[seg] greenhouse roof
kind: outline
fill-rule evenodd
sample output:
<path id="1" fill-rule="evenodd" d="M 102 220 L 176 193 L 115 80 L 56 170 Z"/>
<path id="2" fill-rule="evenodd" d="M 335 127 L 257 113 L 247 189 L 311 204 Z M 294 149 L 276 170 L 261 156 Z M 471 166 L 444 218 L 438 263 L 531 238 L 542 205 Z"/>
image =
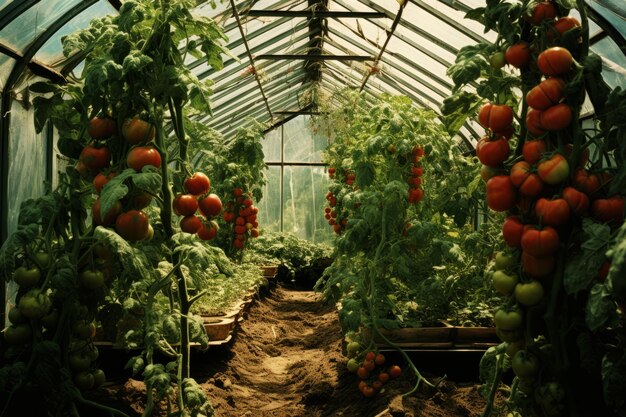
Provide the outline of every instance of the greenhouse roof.
<path id="1" fill-rule="evenodd" d="M 409 0 L 402 3 L 395 0 L 225 0 L 220 3 L 207 2 L 196 7 L 196 12 L 213 18 L 223 26 L 231 56 L 224 56 L 224 68 L 217 71 L 202 60 L 188 59 L 187 64 L 199 78 L 213 80 L 213 114 L 202 119 L 226 136 L 256 118 L 272 128 L 300 114 L 317 112 L 316 104 L 327 100 L 334 91 L 347 86 L 375 96 L 385 93 L 407 95 L 418 105 L 438 111 L 444 98 L 451 93 L 452 83 L 446 72 L 463 46 L 483 41 L 493 42 L 496 34 L 483 31 L 483 24 L 463 18 L 470 9 L 484 6 L 483 0 Z M 82 56 L 63 57 L 61 37 L 87 26 L 92 18 L 116 13 L 121 4 L 120 0 L 0 0 L 0 83 L 5 101 L 19 93 L 35 76 L 62 82 L 71 71 L 80 73 Z M 604 57 L 604 69 L 610 84 L 626 86 L 626 41 L 626 3 L 622 0 L 586 0 L 592 23 L 590 29 L 593 51 Z M 478 127 L 468 121 L 458 134 L 469 145 L 476 141 Z"/>

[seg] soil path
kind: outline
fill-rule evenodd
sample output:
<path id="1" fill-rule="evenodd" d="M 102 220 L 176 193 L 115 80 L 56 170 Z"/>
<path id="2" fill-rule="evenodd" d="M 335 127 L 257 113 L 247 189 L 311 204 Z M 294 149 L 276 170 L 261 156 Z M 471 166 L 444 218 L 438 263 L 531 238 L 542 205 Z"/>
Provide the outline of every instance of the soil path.
<path id="1" fill-rule="evenodd" d="M 335 306 L 322 304 L 319 294 L 307 291 L 297 291 L 278 287 L 269 297 L 255 303 L 239 329 L 234 342 L 223 356 L 210 362 L 211 350 L 206 353 L 208 359 L 193 367 L 194 376 L 208 392 L 218 417 L 254 416 L 259 417 L 411 417 L 416 416 L 431 417 L 480 416 L 484 403 L 475 386 L 458 387 L 450 382 L 443 383 L 439 391 L 404 399 L 398 395 L 411 388 L 410 378 L 401 378 L 388 384 L 382 392 L 372 399 L 365 399 L 357 389 L 358 378 L 346 370 L 344 357 L 341 352 L 342 335 Z"/>

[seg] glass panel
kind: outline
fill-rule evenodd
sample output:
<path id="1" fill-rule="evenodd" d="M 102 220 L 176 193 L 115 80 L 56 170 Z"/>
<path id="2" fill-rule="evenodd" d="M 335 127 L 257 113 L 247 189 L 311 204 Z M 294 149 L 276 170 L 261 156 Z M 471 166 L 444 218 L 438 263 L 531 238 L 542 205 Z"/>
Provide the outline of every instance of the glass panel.
<path id="1" fill-rule="evenodd" d="M 290 232 L 300 238 L 309 240 L 318 243 L 332 241 L 332 235 L 331 228 L 324 219 L 325 197 L 329 180 L 324 167 L 298 167 L 286 166 L 284 170 L 283 187 L 283 232 Z"/>
<path id="2" fill-rule="evenodd" d="M 591 45 L 590 49 L 602 57 L 603 63 L 602 73 L 605 80 L 612 88 L 619 86 L 626 89 L 626 57 L 622 51 L 612 38 L 606 37 Z"/>
<path id="3" fill-rule="evenodd" d="M 283 125 L 284 139 L 284 153 L 285 163 L 302 162 L 313 163 L 317 163 L 321 162 L 322 152 L 328 144 L 327 138 L 320 134 L 312 134 L 310 127 L 310 116 L 300 116 L 288 122 Z"/>
<path id="4" fill-rule="evenodd" d="M 626 20 L 624 15 L 626 8 L 623 3 L 623 0 L 599 0 L 593 1 L 587 0 L 587 2 L 593 9 L 599 13 L 625 37 L 626 37 Z M 594 33 L 590 29 L 590 34 Z"/>
<path id="5" fill-rule="evenodd" d="M 266 173 L 267 177 L 267 183 L 263 190 L 263 197 L 257 204 L 258 210 L 258 221 L 261 229 L 278 232 L 280 231 L 280 212 L 281 208 L 280 183 L 280 174 L 281 170 L 279 166 L 270 166 Z"/>
<path id="6" fill-rule="evenodd" d="M 265 162 L 272 163 L 280 163 L 281 159 L 281 134 L 282 128 L 279 127 L 268 132 L 265 136 L 263 143 L 263 150 L 265 158 Z"/>
<path id="7" fill-rule="evenodd" d="M 106 0 L 102 0 L 72 19 L 53 35 L 35 55 L 35 59 L 50 66 L 54 66 L 64 59 L 62 48 L 61 38 L 78 30 L 89 27 L 89 23 L 92 19 L 109 15 L 117 14 L 116 9 Z"/>
<path id="8" fill-rule="evenodd" d="M 19 51 L 22 51 L 31 43 L 55 21 L 64 15 L 74 6 L 80 2 L 76 0 L 49 0 L 39 2 L 6 26 L 2 31 L 3 37 L 3 43 Z"/>
<path id="9" fill-rule="evenodd" d="M 44 135 L 35 133 L 33 110 L 28 111 L 23 108 L 20 103 L 14 101 L 11 110 L 9 138 L 8 197 L 8 232 L 11 233 L 16 230 L 19 209 L 21 202 L 29 198 L 38 197 L 44 194 L 46 188 L 44 183 L 46 174 L 46 156 L 48 152 Z"/>
<path id="10" fill-rule="evenodd" d="M 0 54 L 0 87 L 3 91 L 7 80 L 13 68 L 17 61 L 14 59 L 7 56 L 3 54 Z"/>
<path id="11" fill-rule="evenodd" d="M 6 7 L 14 2 L 13 0 L 0 0 L 0 11 Z"/>

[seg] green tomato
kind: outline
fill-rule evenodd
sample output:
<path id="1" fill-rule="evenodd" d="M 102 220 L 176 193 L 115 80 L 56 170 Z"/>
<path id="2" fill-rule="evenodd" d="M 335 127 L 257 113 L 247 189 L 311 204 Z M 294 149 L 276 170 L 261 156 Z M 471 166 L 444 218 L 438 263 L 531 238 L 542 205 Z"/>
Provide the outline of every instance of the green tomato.
<path id="1" fill-rule="evenodd" d="M 89 390 L 93 388 L 95 382 L 92 373 L 85 371 L 81 371 L 74 375 L 73 381 L 75 385 L 79 390 L 84 391 Z"/>
<path id="2" fill-rule="evenodd" d="M 32 289 L 25 294 L 19 299 L 18 308 L 23 316 L 30 319 L 39 319 L 47 314 L 51 307 L 51 301 L 48 295 L 39 289 Z"/>
<path id="3" fill-rule="evenodd" d="M 354 341 L 349 343 L 348 344 L 346 348 L 348 357 L 352 358 L 356 356 L 356 355 L 360 349 L 360 343 Z"/>
<path id="4" fill-rule="evenodd" d="M 499 51 L 494 53 L 490 56 L 489 61 L 490 65 L 495 69 L 499 69 L 503 68 L 506 64 L 506 61 L 504 52 Z"/>
<path id="5" fill-rule="evenodd" d="M 104 371 L 101 369 L 97 369 L 92 372 L 92 373 L 94 380 L 93 388 L 97 388 L 99 387 L 105 382 L 106 378 Z"/>
<path id="6" fill-rule="evenodd" d="M 8 314 L 8 318 L 11 323 L 15 325 L 27 322 L 27 318 L 24 317 L 16 306 L 14 306 L 9 310 Z"/>
<path id="7" fill-rule="evenodd" d="M 516 376 L 520 378 L 524 378 L 533 377 L 537 375 L 539 371 L 540 367 L 539 359 L 534 355 L 526 351 L 520 350 L 513 356 L 512 363 L 512 368 Z"/>
<path id="8" fill-rule="evenodd" d="M 518 276 L 515 274 L 508 274 L 501 270 L 498 270 L 493 273 L 492 278 L 493 285 L 496 290 L 501 294 L 506 295 L 511 295 L 513 292 L 518 282 Z"/>
<path id="9" fill-rule="evenodd" d="M 51 265 L 51 257 L 48 253 L 44 252 L 36 252 L 35 257 L 36 261 L 40 267 L 44 269 L 48 269 Z"/>
<path id="10" fill-rule="evenodd" d="M 41 277 L 41 272 L 39 268 L 35 266 L 31 268 L 27 268 L 24 266 L 20 266 L 14 271 L 13 275 L 13 279 L 16 283 L 22 287 L 31 287 L 37 284 Z"/>
<path id="11" fill-rule="evenodd" d="M 354 358 L 352 358 L 348 360 L 347 365 L 347 369 L 351 372 L 356 372 L 360 365 L 358 360 Z"/>
<path id="12" fill-rule="evenodd" d="M 526 377 L 522 378 L 517 378 L 519 379 L 518 390 L 522 393 L 528 395 L 532 394 L 536 385 L 536 379 L 533 377 Z"/>
<path id="13" fill-rule="evenodd" d="M 72 331 L 74 336 L 79 339 L 88 339 L 94 336 L 96 331 L 95 324 L 86 320 L 78 320 L 73 323 L 72 327 Z"/>
<path id="14" fill-rule="evenodd" d="M 29 343 L 32 339 L 32 330 L 30 324 L 26 323 L 19 324 L 7 327 L 4 331 L 4 339 L 8 345 L 21 345 Z"/>
<path id="15" fill-rule="evenodd" d="M 516 258 L 512 255 L 508 254 L 504 252 L 498 252 L 495 257 L 495 270 L 507 270 L 513 268 L 517 263 Z"/>
<path id="16" fill-rule="evenodd" d="M 534 280 L 527 283 L 518 283 L 515 288 L 514 295 L 516 299 L 521 305 L 526 306 L 532 306 L 538 304 L 543 299 L 544 295 L 544 291 L 543 287 L 539 281 Z"/>
<path id="17" fill-rule="evenodd" d="M 68 365 L 71 370 L 76 372 L 80 371 L 84 371 L 88 369 L 91 365 L 92 361 L 90 357 L 82 352 L 73 353 L 68 356 Z"/>
<path id="18" fill-rule="evenodd" d="M 504 342 L 516 342 L 522 340 L 524 336 L 524 332 L 521 328 L 512 330 L 504 330 L 496 327 L 496 335 Z"/>
<path id="19" fill-rule="evenodd" d="M 503 309 L 499 309 L 495 314 L 494 319 L 495 324 L 498 329 L 503 330 L 509 331 L 514 330 L 521 328 L 523 320 L 523 316 L 519 310 L 515 310 L 507 311 Z"/>
<path id="20" fill-rule="evenodd" d="M 87 270 L 82 271 L 79 275 L 79 282 L 82 287 L 92 290 L 96 290 L 104 286 L 105 281 L 103 272 L 99 270 Z"/>

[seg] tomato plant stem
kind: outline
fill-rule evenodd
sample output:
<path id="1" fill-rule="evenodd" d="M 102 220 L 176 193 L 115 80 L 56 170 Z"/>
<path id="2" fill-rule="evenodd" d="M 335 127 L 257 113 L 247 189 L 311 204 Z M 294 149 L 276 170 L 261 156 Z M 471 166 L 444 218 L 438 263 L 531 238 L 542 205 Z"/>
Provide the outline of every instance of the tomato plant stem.
<path id="1" fill-rule="evenodd" d="M 498 390 L 503 372 L 503 368 L 505 353 L 503 352 L 498 355 L 496 366 L 496 371 L 494 375 L 494 378 L 491 384 L 490 391 L 487 400 L 486 405 L 480 417 L 488 417 L 491 415 L 496 394 Z"/>

